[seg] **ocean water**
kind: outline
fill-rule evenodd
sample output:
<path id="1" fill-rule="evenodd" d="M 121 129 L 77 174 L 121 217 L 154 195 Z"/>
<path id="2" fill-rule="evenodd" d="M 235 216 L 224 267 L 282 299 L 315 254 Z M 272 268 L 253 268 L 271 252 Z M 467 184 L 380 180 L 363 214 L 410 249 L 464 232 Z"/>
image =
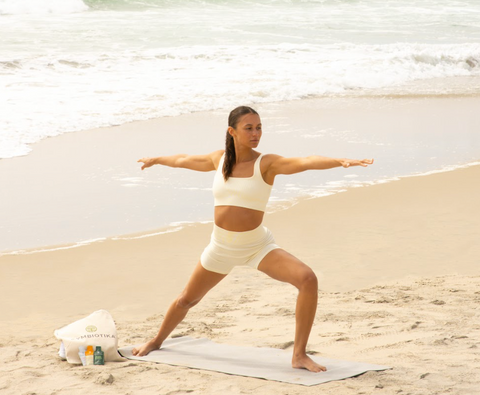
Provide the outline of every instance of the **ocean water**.
<path id="1" fill-rule="evenodd" d="M 480 2 L 476 0 L 160 0 L 0 0 L 0 167 L 8 168 L 9 160 L 34 153 L 36 143 L 46 138 L 134 121 L 216 110 L 224 115 L 238 104 L 263 105 L 316 98 L 338 100 L 353 97 L 420 97 L 424 95 L 465 97 L 480 95 Z M 62 187 L 44 185 L 41 179 L 24 186 L 29 198 L 19 205 L 19 198 L 9 193 L 11 180 L 0 180 L 0 252 L 79 242 L 163 227 L 176 222 L 210 220 L 211 216 L 210 177 L 184 175 L 175 171 L 132 173 L 132 169 L 119 168 L 72 174 L 105 198 L 87 201 L 64 188 L 72 179 L 61 175 Z M 447 128 L 416 135 L 401 127 L 396 134 L 360 132 L 347 123 L 340 131 L 321 126 L 317 128 L 304 128 L 287 120 L 269 119 L 268 111 L 261 116 L 265 124 L 276 126 L 265 132 L 264 140 L 276 141 L 274 152 L 290 155 L 311 155 L 312 144 L 330 148 L 331 155 L 376 157 L 377 162 L 368 173 L 325 173 L 277 181 L 271 201 L 279 207 L 303 196 L 322 196 L 352 186 L 383 182 L 400 177 L 446 170 L 478 161 L 480 157 L 480 140 L 474 128 L 464 127 L 452 133 Z M 72 216 L 54 223 L 60 211 Z M 187 136 L 191 144 L 200 144 L 196 136 Z M 294 154 L 287 150 L 292 140 L 296 142 Z M 151 205 L 150 215 L 146 218 L 143 206 Z M 112 207 L 107 200 L 115 197 L 116 206 Z M 145 189 L 154 199 L 155 203 L 145 197 Z M 64 204 L 44 204 L 59 199 Z M 167 203 L 176 202 L 178 209 Z"/>
<path id="2" fill-rule="evenodd" d="M 51 136 L 132 121 L 235 106 L 239 103 L 273 102 L 342 94 L 356 94 L 390 89 L 404 93 L 408 82 L 480 75 L 480 1 L 474 0 L 178 0 L 0 0 L 0 159 L 29 154 L 32 143 Z M 433 89 L 442 94 L 449 88 L 440 83 Z M 479 86 L 468 88 L 478 92 Z"/>

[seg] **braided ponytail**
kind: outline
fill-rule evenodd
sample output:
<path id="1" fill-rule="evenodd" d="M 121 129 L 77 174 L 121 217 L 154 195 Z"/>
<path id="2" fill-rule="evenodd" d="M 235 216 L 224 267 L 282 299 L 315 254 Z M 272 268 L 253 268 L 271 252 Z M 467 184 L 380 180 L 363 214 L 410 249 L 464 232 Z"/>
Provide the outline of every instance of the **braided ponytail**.
<path id="1" fill-rule="evenodd" d="M 234 139 L 227 130 L 226 136 L 225 149 L 225 155 L 223 167 L 223 175 L 226 182 L 233 171 L 233 167 L 236 162 L 236 156 L 234 144 Z"/>
<path id="2" fill-rule="evenodd" d="M 224 164 L 222 171 L 226 182 L 233 172 L 233 168 L 236 163 L 236 155 L 234 141 L 233 136 L 227 131 L 226 135 Z M 255 110 L 249 107 L 245 106 L 240 106 L 231 111 L 229 115 L 228 122 L 228 126 L 235 129 L 239 121 L 244 115 L 249 114 L 258 114 Z"/>

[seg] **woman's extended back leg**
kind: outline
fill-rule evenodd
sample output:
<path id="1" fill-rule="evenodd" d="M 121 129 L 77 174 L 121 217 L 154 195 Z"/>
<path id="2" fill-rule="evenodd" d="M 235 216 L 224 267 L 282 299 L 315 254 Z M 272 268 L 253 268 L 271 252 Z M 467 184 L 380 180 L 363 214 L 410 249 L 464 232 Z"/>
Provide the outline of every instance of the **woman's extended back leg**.
<path id="1" fill-rule="evenodd" d="M 195 306 L 209 291 L 223 279 L 226 275 L 213 272 L 206 270 L 199 262 L 195 268 L 186 286 L 182 292 L 171 305 L 168 310 L 162 323 L 158 333 L 152 340 L 133 350 L 133 355 L 140 356 L 146 355 L 151 351 L 160 348 L 163 342 L 185 317 L 191 307 Z"/>

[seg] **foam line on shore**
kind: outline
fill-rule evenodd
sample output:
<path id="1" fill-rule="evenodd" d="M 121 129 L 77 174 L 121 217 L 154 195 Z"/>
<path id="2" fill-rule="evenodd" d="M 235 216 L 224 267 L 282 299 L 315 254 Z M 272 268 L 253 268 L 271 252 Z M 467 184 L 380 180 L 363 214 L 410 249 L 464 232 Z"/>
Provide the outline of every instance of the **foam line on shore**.
<path id="1" fill-rule="evenodd" d="M 46 252 L 51 252 L 55 251 L 66 250 L 75 248 L 82 247 L 95 243 L 99 243 L 104 241 L 109 238 L 97 238 L 95 239 L 86 240 L 71 244 L 67 244 L 59 246 L 54 246 L 42 248 L 38 248 L 21 250 L 12 251 L 0 253 L 0 257 L 4 256 L 13 255 L 27 255 Z"/>

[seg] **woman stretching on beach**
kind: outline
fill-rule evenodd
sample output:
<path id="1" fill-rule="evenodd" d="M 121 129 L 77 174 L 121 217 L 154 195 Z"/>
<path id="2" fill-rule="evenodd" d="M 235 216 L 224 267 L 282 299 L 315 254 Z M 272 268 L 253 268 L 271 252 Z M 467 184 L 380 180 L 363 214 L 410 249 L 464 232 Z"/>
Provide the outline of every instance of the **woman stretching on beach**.
<path id="1" fill-rule="evenodd" d="M 226 140 L 226 148 L 206 155 L 180 155 L 139 159 L 143 163 L 142 170 L 157 164 L 200 171 L 216 171 L 213 187 L 214 203 L 214 227 L 210 243 L 203 252 L 185 288 L 169 308 L 157 334 L 152 340 L 133 350 L 133 355 L 142 356 L 161 347 L 162 343 L 198 302 L 236 266 L 247 265 L 265 273 L 274 279 L 294 285 L 299 290 L 296 306 L 296 326 L 292 364 L 293 368 L 302 368 L 315 372 L 326 371 L 325 367 L 314 362 L 306 353 L 306 347 L 317 309 L 318 287 L 316 276 L 310 267 L 276 245 L 271 232 L 262 225 L 264 213 L 275 177 L 280 174 L 293 174 L 312 169 L 328 169 L 337 167 L 368 166 L 373 160 L 336 159 L 317 156 L 301 158 L 286 158 L 272 154 L 263 155 L 255 151 L 262 135 L 262 126 L 258 113 L 250 107 L 239 107 L 230 112 Z"/>

